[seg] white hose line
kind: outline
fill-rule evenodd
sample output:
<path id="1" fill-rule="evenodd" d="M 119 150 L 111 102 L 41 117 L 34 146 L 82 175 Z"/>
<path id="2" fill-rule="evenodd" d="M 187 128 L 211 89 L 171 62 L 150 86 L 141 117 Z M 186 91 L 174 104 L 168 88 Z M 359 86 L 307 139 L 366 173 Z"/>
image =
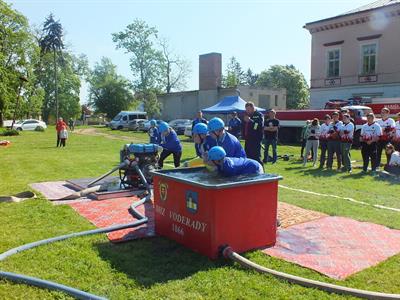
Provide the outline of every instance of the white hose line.
<path id="1" fill-rule="evenodd" d="M 279 187 L 282 188 L 294 191 L 299 192 L 305 193 L 318 196 L 325 197 L 341 199 L 345 200 L 362 205 L 369 206 L 376 208 L 384 209 L 393 211 L 398 212 L 400 212 L 400 209 L 396 208 L 389 207 L 376 204 L 372 204 L 357 200 L 353 199 L 353 198 L 337 196 L 338 195 L 324 194 L 320 193 L 301 189 L 293 188 L 283 185 L 279 184 Z"/>

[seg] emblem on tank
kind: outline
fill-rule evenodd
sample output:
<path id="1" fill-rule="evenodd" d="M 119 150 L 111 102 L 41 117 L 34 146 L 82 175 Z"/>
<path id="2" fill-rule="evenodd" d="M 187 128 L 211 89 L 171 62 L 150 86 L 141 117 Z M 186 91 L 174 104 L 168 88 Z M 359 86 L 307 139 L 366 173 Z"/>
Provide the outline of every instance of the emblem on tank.
<path id="1" fill-rule="evenodd" d="M 198 209 L 198 192 L 188 191 L 186 193 L 186 207 L 188 211 L 192 213 L 196 213 Z"/>
<path id="2" fill-rule="evenodd" d="M 168 188 L 168 184 L 164 183 L 160 183 L 159 186 L 160 199 L 163 201 L 166 201 L 167 197 Z"/>

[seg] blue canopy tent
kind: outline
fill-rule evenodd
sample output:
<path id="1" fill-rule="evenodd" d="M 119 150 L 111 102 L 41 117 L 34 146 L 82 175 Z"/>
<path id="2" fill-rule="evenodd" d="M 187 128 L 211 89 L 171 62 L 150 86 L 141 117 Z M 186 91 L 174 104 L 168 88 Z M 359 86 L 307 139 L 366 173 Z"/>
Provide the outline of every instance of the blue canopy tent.
<path id="1" fill-rule="evenodd" d="M 239 96 L 227 96 L 223 98 L 218 102 L 218 103 L 208 108 L 202 110 L 203 113 L 216 114 L 229 114 L 233 112 L 239 112 L 237 113 L 245 112 L 245 107 L 246 101 L 244 100 Z M 261 112 L 265 112 L 267 110 L 260 108 L 256 107 L 257 110 Z"/>

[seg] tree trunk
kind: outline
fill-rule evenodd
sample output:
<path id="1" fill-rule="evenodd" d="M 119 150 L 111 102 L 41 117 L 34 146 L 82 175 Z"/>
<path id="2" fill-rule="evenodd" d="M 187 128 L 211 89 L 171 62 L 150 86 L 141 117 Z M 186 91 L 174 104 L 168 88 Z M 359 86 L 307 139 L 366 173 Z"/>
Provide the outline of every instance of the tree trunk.
<path id="1" fill-rule="evenodd" d="M 166 89 L 167 93 L 170 93 L 171 89 L 170 76 L 171 69 L 170 71 L 170 62 L 168 62 L 167 65 L 167 85 Z"/>
<path id="2" fill-rule="evenodd" d="M 58 92 L 57 75 L 57 69 L 56 56 L 56 52 L 54 49 L 53 52 L 54 58 L 53 56 L 54 62 L 54 76 L 55 94 L 56 112 L 56 122 L 58 121 L 59 117 L 59 109 L 58 96 Z"/>
<path id="3" fill-rule="evenodd" d="M 0 127 L 3 127 L 3 113 L 4 112 L 0 111 Z"/>

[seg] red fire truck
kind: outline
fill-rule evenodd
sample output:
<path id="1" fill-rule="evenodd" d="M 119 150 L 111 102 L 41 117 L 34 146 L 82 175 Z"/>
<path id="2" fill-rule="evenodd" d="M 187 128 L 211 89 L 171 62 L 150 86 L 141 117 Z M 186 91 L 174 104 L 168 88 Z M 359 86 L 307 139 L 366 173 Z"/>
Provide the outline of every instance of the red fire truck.
<path id="1" fill-rule="evenodd" d="M 276 111 L 276 118 L 280 120 L 279 139 L 282 143 L 295 143 L 300 141 L 302 129 L 306 123 L 307 120 L 311 120 L 315 118 L 319 119 L 321 123 L 323 122 L 325 115 L 329 114 L 330 115 L 336 111 L 340 111 L 340 119 L 342 110 L 345 109 L 349 110 L 349 114 L 354 120 L 356 126 L 354 138 L 355 147 L 359 145 L 359 138 L 361 130 L 361 126 L 366 122 L 366 115 L 372 111 L 370 107 L 358 105 L 353 105 L 351 106 L 345 106 L 338 109 L 309 110 L 292 110 Z"/>
<path id="2" fill-rule="evenodd" d="M 328 101 L 325 105 L 325 109 L 339 109 L 344 106 L 355 105 L 362 105 L 367 106 L 371 108 L 375 115 L 380 116 L 381 110 L 384 106 L 390 109 L 390 114 L 393 118 L 396 114 L 400 112 L 400 98 L 382 98 L 360 97 L 355 98 L 350 98 L 347 100 L 343 100 L 337 99 Z"/>

